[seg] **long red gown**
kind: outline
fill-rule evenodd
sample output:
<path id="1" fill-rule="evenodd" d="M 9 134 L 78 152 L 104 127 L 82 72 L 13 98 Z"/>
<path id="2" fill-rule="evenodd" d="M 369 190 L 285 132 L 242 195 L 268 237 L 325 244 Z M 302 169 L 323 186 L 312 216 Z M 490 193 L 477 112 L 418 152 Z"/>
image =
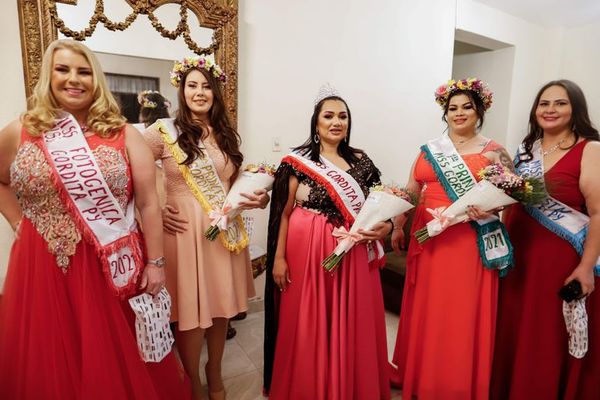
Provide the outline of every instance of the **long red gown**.
<path id="1" fill-rule="evenodd" d="M 18 237 L 12 247 L 0 310 L 0 398 L 5 399 L 112 399 L 187 399 L 191 397 L 188 381 L 172 353 L 159 363 L 143 363 L 138 351 L 133 323 L 135 318 L 126 300 L 120 300 L 109 287 L 93 246 L 84 240 L 66 212 L 50 179 L 50 170 L 38 145 L 40 141 L 25 134 L 11 170 L 11 186 L 17 195 L 24 214 Z M 114 139 L 102 139 L 97 135 L 87 138 L 109 186 L 122 205 L 131 197 L 131 176 L 125 153 L 124 133 Z"/>
<path id="2" fill-rule="evenodd" d="M 581 260 L 572 246 L 529 216 L 521 206 L 512 206 L 506 223 L 515 251 L 515 268 L 501 281 L 499 295 L 498 324 L 492 383 L 492 398 L 500 400 L 558 399 L 573 400 L 600 400 L 600 394 L 600 295 L 596 289 L 587 299 L 589 349 L 585 357 L 580 361 L 568 355 L 568 338 L 562 312 L 562 301 L 557 294 L 564 282 Z M 579 180 L 582 153 L 586 142 L 580 142 L 560 159 L 544 176 L 549 191 L 553 197 L 579 211 L 585 212 L 585 200 L 579 188 Z M 596 288 L 600 287 L 600 278 L 596 277 Z"/>
<path id="3" fill-rule="evenodd" d="M 346 254 L 335 272 L 326 272 L 320 263 L 337 247 L 337 240 L 331 235 L 335 226 L 328 220 L 326 212 L 330 202 L 313 202 L 310 211 L 298 205 L 294 208 L 289 218 L 286 246 L 286 255 L 291 283 L 280 297 L 272 378 L 270 384 L 269 398 L 275 400 L 384 400 L 390 398 L 384 308 L 378 265 L 376 261 L 369 263 L 366 244 L 357 244 Z M 364 192 L 379 179 L 379 175 L 366 154 L 349 172 L 360 184 Z M 324 199 L 325 193 L 317 195 L 313 188 L 313 193 L 308 199 Z M 300 182 L 307 182 L 308 178 L 299 177 Z M 273 197 L 276 202 L 278 195 L 274 191 Z"/>
<path id="4" fill-rule="evenodd" d="M 492 361 L 496 314 L 498 273 L 483 266 L 477 244 L 475 231 L 468 222 L 452 226 L 438 236 L 432 237 L 421 246 L 412 236 L 409 247 L 406 277 L 397 340 L 393 358 L 392 383 L 403 388 L 403 398 L 410 399 L 415 395 L 420 400 L 452 400 L 487 399 L 488 395 Z M 414 178 L 424 186 L 420 204 L 416 208 L 411 235 L 433 218 L 426 210 L 452 204 L 429 162 L 421 154 L 415 165 Z M 462 156 L 474 176 L 481 169 L 491 163 L 482 153 Z M 493 150 L 497 145 L 491 141 L 484 151 Z"/>

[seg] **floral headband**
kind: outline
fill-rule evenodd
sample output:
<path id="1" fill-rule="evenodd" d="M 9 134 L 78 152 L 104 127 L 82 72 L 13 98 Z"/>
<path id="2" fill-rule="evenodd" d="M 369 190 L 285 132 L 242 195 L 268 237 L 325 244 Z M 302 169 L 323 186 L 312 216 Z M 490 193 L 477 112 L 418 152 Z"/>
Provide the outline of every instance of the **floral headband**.
<path id="1" fill-rule="evenodd" d="M 448 81 L 447 84 L 441 85 L 435 92 L 435 100 L 444 110 L 451 94 L 457 91 L 471 91 L 478 95 L 483 102 L 484 110 L 488 110 L 491 106 L 493 101 L 493 94 L 484 82 L 476 78 L 469 78 L 456 81 L 452 80 Z"/>
<path id="2" fill-rule="evenodd" d="M 227 77 L 220 67 L 215 62 L 213 56 L 203 55 L 198 56 L 192 56 L 183 58 L 181 61 L 175 61 L 172 71 L 170 73 L 170 78 L 172 86 L 178 87 L 183 76 L 191 68 L 204 69 L 209 72 L 222 83 L 226 83 Z"/>
<path id="3" fill-rule="evenodd" d="M 150 100 L 146 97 L 150 94 L 159 94 L 160 96 L 160 92 L 151 90 L 144 90 L 138 94 L 138 99 L 137 97 L 138 102 L 142 107 L 143 108 L 147 108 L 154 109 L 158 106 L 156 102 Z M 171 102 L 165 99 L 164 104 L 165 108 L 170 108 L 171 106 Z"/>

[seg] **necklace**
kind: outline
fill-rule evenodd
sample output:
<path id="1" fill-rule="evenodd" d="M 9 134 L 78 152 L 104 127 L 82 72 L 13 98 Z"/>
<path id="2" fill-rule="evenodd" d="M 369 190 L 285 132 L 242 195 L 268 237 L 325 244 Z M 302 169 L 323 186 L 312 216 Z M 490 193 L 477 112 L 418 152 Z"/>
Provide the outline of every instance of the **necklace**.
<path id="1" fill-rule="evenodd" d="M 454 141 L 456 140 L 452 140 L 451 136 L 450 138 L 451 140 L 455 146 L 462 146 L 474 139 L 474 138 L 478 136 L 478 134 L 475 134 L 475 135 L 469 138 L 469 139 L 460 140 Z"/>
<path id="2" fill-rule="evenodd" d="M 560 148 L 561 145 L 565 142 L 566 138 L 563 138 L 556 144 L 547 150 L 543 151 L 542 153 L 544 157 L 548 155 L 553 153 Z M 543 140 L 542 138 L 542 142 L 543 144 Z"/>

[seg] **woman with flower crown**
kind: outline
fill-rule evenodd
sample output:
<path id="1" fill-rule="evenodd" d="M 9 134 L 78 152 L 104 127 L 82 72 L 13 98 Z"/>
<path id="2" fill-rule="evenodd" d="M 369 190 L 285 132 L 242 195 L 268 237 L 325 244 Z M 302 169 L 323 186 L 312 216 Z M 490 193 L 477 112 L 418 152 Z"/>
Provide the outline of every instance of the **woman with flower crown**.
<path id="1" fill-rule="evenodd" d="M 392 384 L 403 388 L 403 398 L 463 400 L 488 398 L 495 328 L 498 275 L 509 267 L 511 250 L 504 228 L 495 215 L 471 206 L 468 212 L 471 222 L 449 226 L 444 232 L 421 244 L 416 240 L 411 240 L 408 251 L 405 283 L 400 320 L 393 360 Z M 492 94 L 484 83 L 476 78 L 456 81 L 452 80 L 436 90 L 435 98 L 444 111 L 442 119 L 448 124 L 448 133 L 423 145 L 411 171 L 406 189 L 422 194 L 412 222 L 411 234 L 424 227 L 439 211 L 448 206 L 475 184 L 480 170 L 494 162 L 512 167 L 511 159 L 503 147 L 479 133 L 484 120 L 485 111 L 492 105 Z M 406 220 L 405 216 L 396 217 L 392 240 L 393 247 L 397 251 L 404 240 L 402 228 Z M 492 249 L 483 245 L 485 236 L 495 232 L 504 237 L 504 241 L 496 241 L 499 247 Z"/>
<path id="2" fill-rule="evenodd" d="M 549 196 L 542 204 L 528 207 L 517 205 L 507 211 L 506 225 L 515 246 L 515 269 L 500 283 L 497 337 L 492 378 L 492 398 L 500 400 L 541 399 L 600 400 L 600 295 L 594 287 L 600 283 L 600 136 L 597 129 L 591 123 L 584 94 L 578 85 L 568 79 L 548 82 L 538 92 L 531 108 L 529 120 L 529 131 L 517 153 L 516 166 L 518 174 L 543 178 Z M 582 291 L 574 295 L 572 301 L 564 302 L 558 295 L 560 288 L 575 281 L 579 282 Z"/>
<path id="3" fill-rule="evenodd" d="M 163 210 L 163 221 L 165 233 L 165 254 L 167 261 L 167 286 L 173 298 L 172 321 L 176 322 L 176 344 L 183 364 L 192 381 L 192 388 L 196 399 L 202 399 L 202 389 L 199 374 L 201 348 L 206 337 L 208 353 L 208 361 L 205 367 L 210 399 L 225 399 L 225 393 L 221 375 L 221 362 L 225 344 L 228 319 L 248 309 L 247 298 L 255 295 L 248 247 L 248 237 L 241 218 L 234 219 L 227 230 L 220 233 L 218 240 L 210 241 L 203 234 L 211 225 L 211 215 L 222 207 L 225 196 L 240 170 L 244 155 L 239 151 L 240 137 L 232 125 L 226 112 L 221 86 L 227 78 L 211 56 L 194 56 L 175 63 L 171 76 L 171 83 L 177 87 L 179 108 L 175 119 L 160 119 L 143 133 L 157 159 L 162 160 L 166 183 L 167 203 Z M 244 208 L 265 208 L 270 198 L 263 189 L 247 196 Z"/>
<path id="4" fill-rule="evenodd" d="M 139 123 L 147 127 L 153 124 L 157 120 L 163 118 L 170 118 L 168 109 L 171 107 L 171 104 L 160 92 L 151 90 L 146 90 L 138 93 L 138 102 L 140 106 Z"/>
<path id="5" fill-rule="evenodd" d="M 43 57 L 39 80 L 30 99 L 30 109 L 0 132 L 0 211 L 14 228 L 16 237 L 11 253 L 0 311 L 0 394 L 5 399 L 190 399 L 190 387 L 173 353 L 157 363 L 143 363 L 136 341 L 135 316 L 126 300 L 139 291 L 157 295 L 164 284 L 161 217 L 154 185 L 154 171 L 151 153 L 138 131 L 125 123 L 94 54 L 80 42 L 59 39 L 50 44 Z M 134 220 L 134 199 L 144 226 L 145 247 Z"/>
<path id="6" fill-rule="evenodd" d="M 276 174 L 269 223 L 267 267 L 268 275 L 265 293 L 265 337 L 264 388 L 271 399 L 293 400 L 298 399 L 390 399 L 384 312 L 379 270 L 381 259 L 375 256 L 376 250 L 368 241 L 382 239 L 391 231 L 391 222 L 380 222 L 371 231 L 359 231 L 363 238 L 343 259 L 334 272 L 325 271 L 321 261 L 336 248 L 335 227 L 348 229 L 353 214 L 364 202 L 370 187 L 380 183 L 380 173 L 366 153 L 350 146 L 351 116 L 347 103 L 330 89 L 321 90 L 312 114 L 310 135 L 305 143 L 284 158 Z"/>

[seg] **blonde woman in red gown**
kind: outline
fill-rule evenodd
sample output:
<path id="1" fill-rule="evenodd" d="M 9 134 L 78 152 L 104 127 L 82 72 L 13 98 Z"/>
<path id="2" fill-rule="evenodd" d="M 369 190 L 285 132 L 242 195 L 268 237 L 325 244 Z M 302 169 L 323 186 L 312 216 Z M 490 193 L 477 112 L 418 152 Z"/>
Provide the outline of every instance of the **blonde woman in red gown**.
<path id="1" fill-rule="evenodd" d="M 408 251 L 406 275 L 398 333 L 393 359 L 392 384 L 403 388 L 403 398 L 425 400 L 443 399 L 450 400 L 487 399 L 491 372 L 495 326 L 498 279 L 498 272 L 483 265 L 478 246 L 476 231 L 469 222 L 452 226 L 422 244 L 412 236 Z M 440 103 L 444 110 L 444 118 L 449 128 L 448 137 L 475 178 L 479 170 L 494 162 L 512 166 L 512 161 L 503 147 L 478 133 L 483 121 L 488 99 L 485 92 L 467 89 L 461 90 L 449 84 Z M 407 188 L 421 194 L 412 224 L 411 235 L 433 218 L 426 210 L 446 206 L 452 203 L 431 164 L 421 151 L 412 169 Z M 396 218 L 392 241 L 396 251 L 403 240 L 402 229 L 406 217 Z M 471 219 L 483 219 L 492 215 L 474 207 L 468 212 Z"/>
<path id="2" fill-rule="evenodd" d="M 16 238 L 11 252 L 0 313 L 0 394 L 6 399 L 186 399 L 191 397 L 189 383 L 172 353 L 158 363 L 145 363 L 139 354 L 133 322 L 135 317 L 126 300 L 136 292 L 158 293 L 166 281 L 160 263 L 162 252 L 162 234 L 161 217 L 154 185 L 153 158 L 139 132 L 127 125 L 107 87 L 103 74 L 93 53 L 79 42 L 60 40 L 52 43 L 44 54 L 40 77 L 31 100 L 31 108 L 19 119 L 0 131 L 0 211 L 15 229 Z M 141 238 L 134 227 L 129 232 L 128 241 L 111 250 L 119 252 L 131 250 L 138 268 L 123 287 L 112 278 L 118 275 L 104 260 L 110 249 L 98 246 L 71 202 L 70 190 L 94 196 L 110 191 L 123 210 L 134 196 L 145 228 L 146 254 L 141 251 Z M 64 111 L 70 114 L 73 128 L 80 126 L 77 137 L 89 146 L 108 188 L 94 187 L 99 181 L 97 177 L 65 184 L 67 164 L 60 177 L 45 154 L 50 155 L 46 133 L 55 128 Z M 107 219 L 114 215 L 107 208 L 104 197 L 97 205 Z M 84 215 L 96 218 L 98 211 L 88 210 Z M 81 176 L 91 174 L 92 169 L 81 171 Z M 143 269 L 144 259 L 150 260 Z"/>
<path id="3" fill-rule="evenodd" d="M 549 195 L 569 207 L 590 217 L 587 236 L 581 255 L 567 240 L 545 226 L 521 205 L 512 206 L 508 212 L 506 223 L 515 248 L 515 269 L 500 283 L 498 321 L 492 385 L 492 399 L 504 400 L 549 399 L 582 400 L 600 400 L 600 295 L 593 287 L 600 285 L 600 270 L 593 271 L 600 252 L 600 137 L 597 129 L 592 126 L 582 90 L 573 82 L 566 80 L 548 82 L 540 89 L 532 106 L 529 123 L 529 132 L 522 145 L 531 152 L 534 143 L 541 139 L 541 157 L 545 172 L 543 176 Z M 588 315 L 588 349 L 583 358 L 577 359 L 569 354 L 569 339 L 563 315 L 563 302 L 557 294 L 560 288 L 574 278 L 581 283 Z M 534 155 L 519 151 L 525 161 Z"/>

